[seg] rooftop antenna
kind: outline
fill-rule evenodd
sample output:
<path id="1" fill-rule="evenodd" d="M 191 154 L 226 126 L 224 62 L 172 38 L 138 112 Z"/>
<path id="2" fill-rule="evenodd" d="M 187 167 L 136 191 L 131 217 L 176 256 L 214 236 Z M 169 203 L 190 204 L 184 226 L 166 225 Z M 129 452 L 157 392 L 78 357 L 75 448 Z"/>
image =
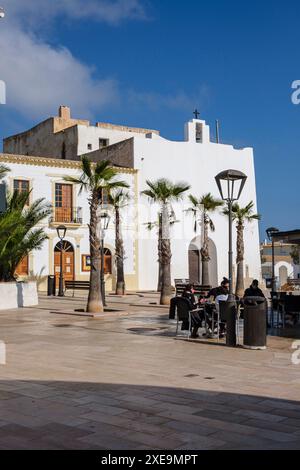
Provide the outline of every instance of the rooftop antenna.
<path id="1" fill-rule="evenodd" d="M 216 143 L 218 143 L 219 145 L 220 141 L 220 134 L 219 130 L 220 132 L 219 120 L 216 120 Z"/>

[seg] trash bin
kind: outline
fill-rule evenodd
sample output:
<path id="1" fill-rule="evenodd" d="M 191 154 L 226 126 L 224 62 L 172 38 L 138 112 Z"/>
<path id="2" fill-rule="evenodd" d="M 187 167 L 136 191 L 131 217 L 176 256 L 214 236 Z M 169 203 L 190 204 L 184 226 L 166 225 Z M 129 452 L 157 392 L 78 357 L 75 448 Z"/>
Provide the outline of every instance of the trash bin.
<path id="1" fill-rule="evenodd" d="M 235 347 L 237 343 L 236 332 L 237 308 L 237 304 L 235 300 L 219 301 L 219 305 L 220 321 L 222 323 L 226 323 L 226 345 L 231 347 Z"/>
<path id="2" fill-rule="evenodd" d="M 50 296 L 55 296 L 56 294 L 56 280 L 54 275 L 49 275 L 48 278 L 48 282 L 47 295 Z"/>
<path id="3" fill-rule="evenodd" d="M 265 298 L 259 297 L 246 297 L 244 300 L 244 348 L 248 349 L 259 350 L 265 350 L 267 346 L 267 302 Z"/>

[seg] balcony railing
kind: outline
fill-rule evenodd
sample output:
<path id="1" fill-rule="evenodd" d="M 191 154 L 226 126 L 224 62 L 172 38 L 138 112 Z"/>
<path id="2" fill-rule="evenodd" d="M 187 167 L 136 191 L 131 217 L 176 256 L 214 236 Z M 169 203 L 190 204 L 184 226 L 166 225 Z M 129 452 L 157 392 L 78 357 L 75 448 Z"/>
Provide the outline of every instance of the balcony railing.
<path id="1" fill-rule="evenodd" d="M 59 223 L 82 224 L 82 208 L 80 207 L 66 208 L 68 207 L 56 207 L 52 209 L 52 214 L 50 217 L 50 223 Z"/>

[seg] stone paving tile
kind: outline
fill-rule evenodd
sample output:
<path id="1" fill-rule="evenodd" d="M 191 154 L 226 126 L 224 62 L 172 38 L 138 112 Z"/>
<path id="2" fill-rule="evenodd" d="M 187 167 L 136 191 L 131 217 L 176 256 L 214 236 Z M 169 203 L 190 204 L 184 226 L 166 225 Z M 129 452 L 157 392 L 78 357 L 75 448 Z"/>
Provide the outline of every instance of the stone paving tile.
<path id="1" fill-rule="evenodd" d="M 31 428 L 26 426 L 22 426 L 17 424 L 9 424 L 0 428 L 0 442 L 2 442 L 6 437 L 11 436 L 18 438 L 23 438 L 27 440 L 30 440 L 35 439 L 40 437 L 43 433 L 40 428 Z"/>
<path id="2" fill-rule="evenodd" d="M 212 419 L 221 420 L 225 422 L 237 423 L 241 423 L 245 422 L 247 418 L 244 417 L 246 416 L 237 416 L 237 415 L 224 412 L 220 411 L 205 410 L 201 410 L 201 411 L 195 413 L 196 416 L 200 416 L 206 418 Z"/>
<path id="3" fill-rule="evenodd" d="M 152 424 L 156 424 L 158 425 L 163 424 L 168 421 L 168 419 L 163 417 L 157 416 L 153 414 L 140 412 L 138 411 L 133 411 L 131 410 L 121 414 L 122 419 L 127 418 L 131 420 L 138 420 L 147 423 Z"/>
<path id="4" fill-rule="evenodd" d="M 243 409 L 244 410 L 238 410 L 233 413 L 236 415 L 240 415 L 251 418 L 274 422 L 282 422 L 285 418 L 282 416 L 277 415 L 268 413 L 264 413 L 256 411 Z"/>
<path id="5" fill-rule="evenodd" d="M 288 410 L 292 410 L 299 411 L 300 403 L 300 402 L 295 402 L 297 401 L 292 402 L 284 400 L 266 399 L 261 402 L 261 403 L 271 407 L 274 409 Z"/>
<path id="6" fill-rule="evenodd" d="M 300 428 L 300 419 L 287 418 L 285 419 L 283 420 L 285 421 L 282 421 L 283 424 L 293 426 L 299 428 Z"/>
<path id="7" fill-rule="evenodd" d="M 31 449 L 31 441 L 22 436 L 22 437 L 8 435 L 0 439 L 0 449 L 5 450 L 13 450 L 17 449 L 20 450 L 26 450 Z"/>
<path id="8" fill-rule="evenodd" d="M 154 449 L 174 449 L 184 443 L 180 435 L 165 436 L 163 435 L 154 435 L 146 433 L 140 432 L 131 432 L 126 435 L 126 439 L 135 442 L 133 443 L 138 443 L 146 445 L 151 447 Z"/>
<path id="9" fill-rule="evenodd" d="M 297 427 L 285 424 L 284 422 L 276 423 L 278 422 L 266 421 L 258 419 L 249 419 L 244 422 L 245 425 L 263 429 L 281 432 L 293 435 L 294 434 L 300 433 L 300 429 Z"/>
<path id="10" fill-rule="evenodd" d="M 36 417 L 24 415 L 20 413 L 16 413 L 8 411 L 3 412 L 2 410 L 1 414 L 1 418 L 2 418 L 6 421 L 12 423 L 29 427 L 38 427 L 49 422 L 51 422 L 51 420 L 36 418 Z"/>
<path id="11" fill-rule="evenodd" d="M 210 450 L 217 449 L 224 445 L 225 441 L 214 437 L 210 437 L 195 435 L 192 433 L 185 432 L 179 434 L 175 433 L 168 436 L 170 439 L 178 437 L 185 442 L 178 446 L 175 450 L 188 450 L 192 449 L 203 450 Z"/>
<path id="12" fill-rule="evenodd" d="M 140 443 L 127 440 L 124 438 L 120 438 L 112 436 L 113 435 L 98 433 L 100 434 L 94 434 L 80 439 L 80 442 L 90 445 L 93 449 L 100 445 L 102 449 L 109 450 L 134 450 L 138 448 L 139 444 Z"/>
<path id="13" fill-rule="evenodd" d="M 164 427 L 169 429 L 173 431 L 177 431 L 179 433 L 187 433 L 195 435 L 204 436 L 208 436 L 216 432 L 216 428 L 210 427 L 208 425 L 191 423 L 179 421 L 169 421 L 164 424 Z"/>
<path id="14" fill-rule="evenodd" d="M 259 431 L 259 429 L 249 426 L 242 424 L 234 423 L 230 422 L 222 421 L 222 416 L 219 417 L 219 419 L 206 418 L 200 416 L 192 415 L 188 416 L 183 414 L 175 413 L 172 416 L 172 420 L 178 421 L 184 423 L 191 423 L 200 426 L 207 426 L 208 428 L 212 428 L 216 430 L 233 431 L 242 435 L 250 436 L 253 435 Z M 171 414 L 167 412 L 165 413 L 161 413 L 162 416 L 167 416 Z"/>
<path id="15" fill-rule="evenodd" d="M 247 448 L 249 447 L 254 448 L 267 449 L 274 444 L 274 441 L 251 435 L 244 435 L 230 431 L 230 432 L 220 430 L 210 436 L 211 437 L 223 441 L 223 444 L 227 442 L 232 443 L 232 447 L 230 444 L 230 448 L 235 448 L 235 444 L 237 444 L 243 448 Z"/>
<path id="16" fill-rule="evenodd" d="M 299 402 L 298 412 L 297 410 L 293 410 L 283 409 L 285 410 L 279 409 L 272 409 L 272 414 L 282 416 L 285 418 L 291 418 L 296 419 L 300 421 L 300 404 Z"/>
<path id="17" fill-rule="evenodd" d="M 276 431 L 269 429 L 262 429 L 258 431 L 257 430 L 257 435 L 270 439 L 277 442 L 289 442 L 296 441 L 300 442 L 299 437 L 291 433 L 287 433 Z"/>
<path id="18" fill-rule="evenodd" d="M 143 420 L 134 420 L 123 417 L 123 415 L 114 416 L 101 414 L 96 421 L 90 421 L 89 424 L 84 424 L 79 427 L 86 429 L 101 428 L 101 425 L 107 424 L 115 426 L 119 428 L 124 431 L 135 432 L 140 432 L 149 434 L 154 435 L 159 435 L 164 436 L 173 432 L 167 427 L 163 424 L 158 425 L 152 423 L 148 423 Z M 94 424 L 97 423 L 97 426 Z"/>
<path id="19" fill-rule="evenodd" d="M 102 405 L 104 406 L 99 405 L 95 411 L 83 412 L 80 414 L 80 418 L 91 420 L 96 420 L 101 418 L 102 414 L 106 414 L 113 416 L 117 416 L 127 411 L 126 410 L 125 408 L 119 408 L 107 406 Z"/>
<path id="20" fill-rule="evenodd" d="M 18 398 L 19 395 L 16 393 L 8 391 L 4 391 L 0 390 L 0 400 L 10 400 L 14 398 Z"/>
<path id="21" fill-rule="evenodd" d="M 53 422 L 41 427 L 37 431 L 43 434 L 55 434 L 71 438 L 69 437 L 78 438 L 90 434 L 90 431 L 79 429 L 81 428 L 77 427 L 65 425 L 61 423 L 53 423 Z"/>

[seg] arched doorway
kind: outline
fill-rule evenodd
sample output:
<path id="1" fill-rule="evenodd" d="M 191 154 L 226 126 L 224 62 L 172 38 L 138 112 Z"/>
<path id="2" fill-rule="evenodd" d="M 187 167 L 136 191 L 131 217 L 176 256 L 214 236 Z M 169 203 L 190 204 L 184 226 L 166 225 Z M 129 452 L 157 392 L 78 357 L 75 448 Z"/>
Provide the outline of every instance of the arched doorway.
<path id="1" fill-rule="evenodd" d="M 189 274 L 189 278 L 191 283 L 200 283 L 201 281 L 201 263 L 200 246 L 201 248 L 200 242 L 201 244 L 200 235 L 192 240 L 189 246 L 188 256 Z"/>
<path id="2" fill-rule="evenodd" d="M 104 248 L 104 274 L 112 274 L 112 255 L 111 251 L 107 248 Z"/>
<path id="3" fill-rule="evenodd" d="M 190 282 L 195 283 L 201 283 L 201 251 L 201 237 L 199 236 L 194 238 L 191 242 L 189 246 L 188 256 L 189 270 L 189 276 Z M 213 287 L 218 285 L 218 274 L 217 255 L 217 251 L 215 243 L 209 238 L 209 252 L 210 256 L 209 269 L 209 273 L 210 283 Z"/>
<path id="4" fill-rule="evenodd" d="M 74 280 L 74 249 L 71 243 L 67 241 L 63 241 L 61 250 L 61 242 L 56 245 L 54 251 L 54 271 L 56 278 L 56 282 L 58 282 L 60 274 L 60 266 L 61 252 L 62 250 L 62 269 L 64 280 Z"/>
<path id="5" fill-rule="evenodd" d="M 286 266 L 282 265 L 279 269 L 279 284 L 280 288 L 287 283 L 288 277 L 288 271 Z"/>

